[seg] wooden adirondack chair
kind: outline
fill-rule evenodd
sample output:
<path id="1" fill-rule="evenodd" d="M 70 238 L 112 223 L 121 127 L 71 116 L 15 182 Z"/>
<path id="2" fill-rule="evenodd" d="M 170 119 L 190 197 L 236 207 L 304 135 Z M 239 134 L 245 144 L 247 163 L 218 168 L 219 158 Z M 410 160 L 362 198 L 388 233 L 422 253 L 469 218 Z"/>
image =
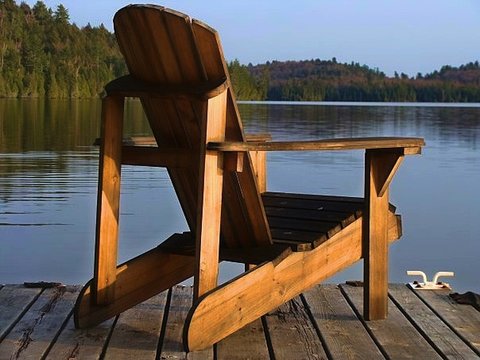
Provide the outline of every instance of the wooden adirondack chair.
<path id="1" fill-rule="evenodd" d="M 321 281 L 361 259 L 365 260 L 364 318 L 368 319 L 384 319 L 387 314 L 388 243 L 399 237 L 401 232 L 400 218 L 388 200 L 390 182 L 405 155 L 419 154 L 425 142 L 417 138 L 376 138 L 324 140 L 311 142 L 286 142 L 246 141 L 230 82 L 218 35 L 212 28 L 183 14 L 162 7 L 149 5 L 132 5 L 119 10 L 114 19 L 116 36 L 131 74 L 108 83 L 103 101 L 94 278 L 86 284 L 77 301 L 74 314 L 76 327 L 93 326 L 190 277 L 194 276 L 194 302 L 183 331 L 186 350 L 201 349 L 213 344 Z M 160 166 L 167 168 L 191 232 L 173 235 L 156 248 L 117 266 L 117 249 L 121 164 Z M 365 193 L 363 198 L 273 193 L 265 192 L 265 151 L 282 150 L 344 150 L 365 149 Z M 123 106 L 125 97 L 140 97 L 158 147 L 122 145 Z M 218 265 L 223 259 L 248 264 L 249 270 L 221 286 L 217 285 Z"/>

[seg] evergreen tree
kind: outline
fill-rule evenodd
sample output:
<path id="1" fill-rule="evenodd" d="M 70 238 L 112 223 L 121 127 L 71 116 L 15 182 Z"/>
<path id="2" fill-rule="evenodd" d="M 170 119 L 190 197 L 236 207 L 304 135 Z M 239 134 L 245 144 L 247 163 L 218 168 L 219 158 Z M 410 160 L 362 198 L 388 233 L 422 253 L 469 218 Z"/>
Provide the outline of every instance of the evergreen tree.
<path id="1" fill-rule="evenodd" d="M 0 0 L 0 97 L 30 97 L 77 98 L 98 96 L 107 82 L 126 73 L 126 66 L 117 46 L 115 38 L 103 25 L 94 27 L 89 24 L 82 28 L 70 23 L 69 11 L 61 4 L 54 11 L 46 6 L 44 2 L 38 0 L 33 7 L 23 2 L 18 6 L 14 0 Z M 342 65 L 334 56 L 331 60 L 273 61 L 257 65 L 243 65 L 237 60 L 231 61 L 228 66 L 233 87 L 239 100 L 354 101 L 423 101 L 438 102 L 443 101 L 480 102 L 480 66 L 478 60 L 456 67 L 445 65 L 438 71 L 410 78 L 407 74 L 395 72 L 393 77 L 388 77 L 377 68 L 372 69 L 357 62 Z"/>
<path id="2" fill-rule="evenodd" d="M 25 2 L 18 5 L 12 0 L 0 0 L 0 97 L 30 96 L 35 97 L 43 96 L 56 97 L 87 97 L 98 96 L 106 82 L 125 73 L 126 68 L 115 41 L 114 35 L 108 32 L 103 26 L 79 28 L 75 25 L 70 23 L 68 10 L 61 4 L 53 12 L 40 0 L 31 8 Z"/>

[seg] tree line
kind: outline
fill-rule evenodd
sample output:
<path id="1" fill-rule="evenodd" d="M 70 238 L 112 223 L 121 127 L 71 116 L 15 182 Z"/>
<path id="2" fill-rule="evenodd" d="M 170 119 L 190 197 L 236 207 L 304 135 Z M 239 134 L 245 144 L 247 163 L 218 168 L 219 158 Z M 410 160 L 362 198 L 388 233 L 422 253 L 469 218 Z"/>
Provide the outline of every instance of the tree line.
<path id="1" fill-rule="evenodd" d="M 363 101 L 398 102 L 480 102 L 480 66 L 478 60 L 458 67 L 444 66 L 438 71 L 423 75 L 419 73 L 413 78 L 403 73 L 399 74 L 395 72 L 394 77 L 389 77 L 377 69 L 372 69 L 367 66 L 356 63 L 345 64 L 339 63 L 334 58 L 330 60 L 275 61 L 257 65 L 242 65 L 235 61 L 230 63 L 232 81 L 239 98 L 250 100 L 314 101 Z"/>
<path id="2" fill-rule="evenodd" d="M 23 2 L 18 6 L 14 0 L 0 0 L 0 97 L 35 97 L 74 98 L 98 96 L 106 82 L 126 72 L 126 68 L 116 43 L 115 37 L 102 25 L 98 27 L 86 26 L 81 28 L 70 23 L 68 10 L 61 4 L 53 11 L 40 0 L 32 7 Z"/>
<path id="3" fill-rule="evenodd" d="M 0 97 L 90 98 L 98 96 L 107 82 L 126 73 L 126 66 L 116 43 L 115 36 L 102 25 L 95 27 L 88 25 L 81 28 L 70 22 L 68 10 L 61 4 L 53 11 L 40 0 L 32 7 L 23 2 L 18 6 L 14 0 L 0 0 Z M 462 102 L 480 102 L 480 69 L 478 61 L 456 67 L 446 66 L 429 74 L 418 74 L 414 77 L 395 73 L 393 77 L 389 77 L 379 70 L 357 63 L 338 63 L 335 58 L 329 60 L 316 59 L 300 61 L 274 61 L 256 65 L 243 65 L 237 60 L 229 62 L 228 66 L 234 89 L 239 100 L 328 101 L 381 101 Z"/>

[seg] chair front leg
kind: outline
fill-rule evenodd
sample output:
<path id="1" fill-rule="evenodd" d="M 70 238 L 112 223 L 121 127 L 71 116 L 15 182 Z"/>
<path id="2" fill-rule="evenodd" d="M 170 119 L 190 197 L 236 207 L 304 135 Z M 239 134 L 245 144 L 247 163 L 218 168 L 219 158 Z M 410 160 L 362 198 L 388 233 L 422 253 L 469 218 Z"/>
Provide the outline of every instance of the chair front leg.
<path id="1" fill-rule="evenodd" d="M 199 184 L 197 210 L 196 234 L 195 238 L 196 244 L 196 251 L 194 285 L 194 298 L 196 299 L 208 291 L 216 287 L 218 279 L 221 217 L 224 163 L 224 155 L 221 151 L 207 150 L 208 141 L 223 141 L 225 137 L 227 91 L 207 101 L 202 128 L 202 142 L 200 152 Z"/>
<path id="2" fill-rule="evenodd" d="M 101 140 L 97 204 L 97 216 L 94 271 L 93 288 L 93 302 L 98 305 L 106 305 L 113 302 L 115 297 L 115 288 L 117 260 L 119 213 L 121 169 L 121 161 L 124 97 L 108 96 L 103 99 L 102 108 Z"/>
<path id="3" fill-rule="evenodd" d="M 369 320 L 383 319 L 387 317 L 388 309 L 388 236 L 389 185 L 403 158 L 403 149 L 381 149 L 379 150 L 367 150 L 365 157 L 365 204 L 363 226 L 364 288 L 364 319 Z"/>

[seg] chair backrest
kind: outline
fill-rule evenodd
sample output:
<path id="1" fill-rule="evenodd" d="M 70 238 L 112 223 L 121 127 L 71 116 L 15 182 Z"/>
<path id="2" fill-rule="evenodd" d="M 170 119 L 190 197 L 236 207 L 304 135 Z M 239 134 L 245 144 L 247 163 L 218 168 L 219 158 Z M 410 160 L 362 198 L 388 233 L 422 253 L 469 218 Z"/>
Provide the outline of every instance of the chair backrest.
<path id="1" fill-rule="evenodd" d="M 230 86 L 228 71 L 217 32 L 203 23 L 178 12 L 154 5 L 131 5 L 118 10 L 114 19 L 116 37 L 130 73 L 133 77 L 151 84 L 188 86 L 219 82 L 226 79 L 228 87 Z M 264 246 L 272 243 L 264 208 L 258 190 L 249 155 L 242 172 L 225 172 L 221 225 L 222 243 L 228 247 L 249 247 Z M 145 96 L 140 99 L 159 147 L 175 147 L 194 150 L 200 148 L 200 124 L 204 111 L 205 101 L 173 96 L 160 98 Z M 191 230 L 195 232 L 198 186 L 198 168 L 196 166 L 186 169 L 167 169 Z M 244 141 L 245 137 L 233 94 L 229 88 L 227 106 L 226 139 L 233 141 Z"/>

